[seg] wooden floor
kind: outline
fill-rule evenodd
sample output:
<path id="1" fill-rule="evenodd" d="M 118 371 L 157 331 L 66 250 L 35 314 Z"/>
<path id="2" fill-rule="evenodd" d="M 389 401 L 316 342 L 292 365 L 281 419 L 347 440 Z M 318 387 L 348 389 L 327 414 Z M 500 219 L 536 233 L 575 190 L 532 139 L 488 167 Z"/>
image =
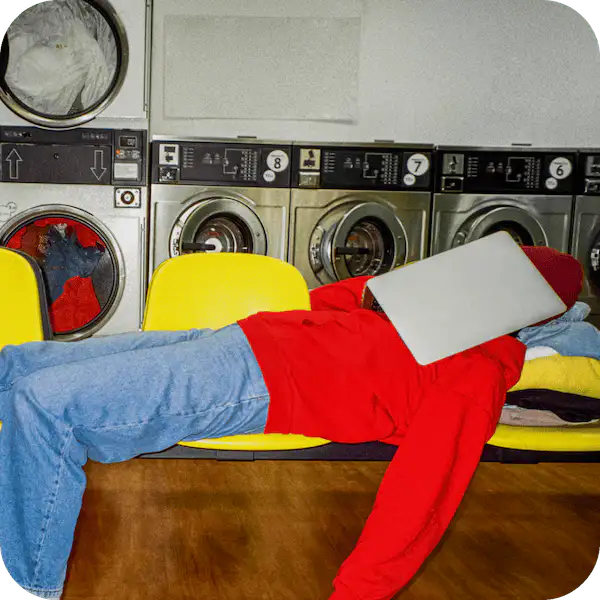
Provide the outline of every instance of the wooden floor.
<path id="1" fill-rule="evenodd" d="M 64 600 L 327 600 L 337 569 L 352 549 L 371 508 L 386 463 L 329 463 L 289 462 L 219 463 L 212 461 L 140 459 L 117 465 L 88 464 L 89 482 L 69 569 Z M 509 465 L 483 463 L 449 532 L 411 584 L 396 597 L 402 600 L 546 600 L 566 595 L 581 584 L 594 568 L 600 546 L 600 465 Z"/>

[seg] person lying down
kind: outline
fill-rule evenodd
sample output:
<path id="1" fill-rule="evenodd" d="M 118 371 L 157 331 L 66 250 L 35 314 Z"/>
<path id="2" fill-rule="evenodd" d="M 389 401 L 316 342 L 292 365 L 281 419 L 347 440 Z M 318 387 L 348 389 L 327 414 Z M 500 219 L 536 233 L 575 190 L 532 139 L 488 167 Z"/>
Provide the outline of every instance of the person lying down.
<path id="1" fill-rule="evenodd" d="M 73 343 L 40 342 L 5 348 L 0 354 L 0 477 L 0 546 L 6 567 L 18 584 L 40 598 L 60 598 L 85 486 L 84 465 L 88 459 L 108 463 L 128 460 L 141 454 L 161 451 L 183 440 L 261 433 L 301 434 L 342 443 L 380 441 L 397 446 L 358 544 L 337 574 L 330 600 L 388 600 L 408 582 L 438 543 L 454 515 L 479 462 L 484 445 L 495 432 L 507 390 L 518 382 L 524 362 L 525 345 L 508 335 L 425 367 L 418 365 L 384 313 L 361 308 L 367 277 L 361 277 L 321 287 L 311 292 L 312 310 L 256 314 L 222 329 L 125 334 Z M 523 249 L 570 309 L 582 289 L 582 268 L 574 257 L 546 248 Z"/>

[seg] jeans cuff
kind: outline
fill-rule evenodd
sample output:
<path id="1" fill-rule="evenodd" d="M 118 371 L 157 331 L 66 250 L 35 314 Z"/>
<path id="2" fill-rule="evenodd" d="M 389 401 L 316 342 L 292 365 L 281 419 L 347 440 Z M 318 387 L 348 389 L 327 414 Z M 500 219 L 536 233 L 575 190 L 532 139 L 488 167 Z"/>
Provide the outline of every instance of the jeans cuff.
<path id="1" fill-rule="evenodd" d="M 63 589 L 46 590 L 34 589 L 22 586 L 24 590 L 37 597 L 46 599 L 55 600 L 60 600 L 62 595 Z"/>

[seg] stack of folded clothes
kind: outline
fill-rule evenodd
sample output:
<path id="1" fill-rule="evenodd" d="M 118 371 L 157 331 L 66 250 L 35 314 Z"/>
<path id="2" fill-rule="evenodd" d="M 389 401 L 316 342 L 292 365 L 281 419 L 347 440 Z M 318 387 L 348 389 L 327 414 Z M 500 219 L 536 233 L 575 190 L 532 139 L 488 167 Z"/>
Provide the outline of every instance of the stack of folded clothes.
<path id="1" fill-rule="evenodd" d="M 600 331 L 590 323 L 584 321 L 590 313 L 589 305 L 578 301 L 570 310 L 560 317 L 543 325 L 522 329 L 517 338 L 527 346 L 526 361 L 521 378 L 517 384 L 508 392 L 500 423 L 510 425 L 548 427 L 571 427 L 600 420 Z"/>

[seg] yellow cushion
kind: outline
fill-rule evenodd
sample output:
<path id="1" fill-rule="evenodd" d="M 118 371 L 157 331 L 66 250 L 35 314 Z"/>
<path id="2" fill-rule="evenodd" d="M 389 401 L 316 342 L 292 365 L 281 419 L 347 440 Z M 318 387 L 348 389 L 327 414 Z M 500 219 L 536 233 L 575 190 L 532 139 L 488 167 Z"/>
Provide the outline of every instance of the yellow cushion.
<path id="1" fill-rule="evenodd" d="M 548 389 L 562 392 L 566 392 L 600 399 L 600 361 L 591 358 L 581 357 L 566 357 L 555 355 L 526 362 L 520 379 L 511 391 L 530 389 Z"/>
<path id="2" fill-rule="evenodd" d="M 521 378 L 511 391 L 530 389 L 547 389 L 581 395 L 600 399 L 600 360 L 582 357 L 564 357 L 555 355 L 526 362 Z M 570 452 L 577 451 L 587 452 L 600 451 L 600 423 L 572 425 L 561 427 L 523 427 L 499 424 L 489 444 L 500 447 L 521 450 Z"/>
<path id="3" fill-rule="evenodd" d="M 154 273 L 149 288 L 143 330 L 183 330 L 193 328 L 205 328 L 218 329 L 258 312 L 267 311 L 310 310 L 310 298 L 306 282 L 298 270 L 289 264 L 274 258 L 251 254 L 222 253 L 206 254 L 199 253 L 180 256 L 163 262 Z M 303 449 L 329 444 L 328 440 L 297 435 L 258 434 L 185 442 L 180 442 L 182 446 L 213 449 L 258 451 Z"/>

